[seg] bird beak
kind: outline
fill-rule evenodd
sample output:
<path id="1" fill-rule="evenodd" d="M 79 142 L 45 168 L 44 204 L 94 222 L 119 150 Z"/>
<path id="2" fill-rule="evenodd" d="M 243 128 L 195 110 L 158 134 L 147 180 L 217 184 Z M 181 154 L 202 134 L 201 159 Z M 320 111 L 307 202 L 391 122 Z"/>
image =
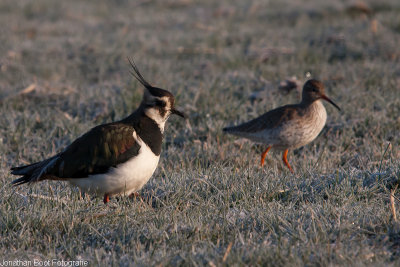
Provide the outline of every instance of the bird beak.
<path id="1" fill-rule="evenodd" d="M 176 108 L 172 108 L 171 111 L 171 113 L 179 116 L 183 118 L 187 117 L 185 115 L 185 114 L 180 111 L 175 109 Z"/>
<path id="2" fill-rule="evenodd" d="M 325 95 L 322 95 L 321 98 L 325 100 L 331 104 L 335 107 L 340 111 L 341 109 L 330 99 Z"/>

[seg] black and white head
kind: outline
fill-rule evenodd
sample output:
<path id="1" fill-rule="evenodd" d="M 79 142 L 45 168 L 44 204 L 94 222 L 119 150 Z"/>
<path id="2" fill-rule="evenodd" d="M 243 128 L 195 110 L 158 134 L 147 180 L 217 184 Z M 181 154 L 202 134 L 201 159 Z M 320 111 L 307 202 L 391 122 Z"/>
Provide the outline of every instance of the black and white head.
<path id="1" fill-rule="evenodd" d="M 175 114 L 184 118 L 185 116 L 182 112 L 176 109 L 174 105 L 175 100 L 173 94 L 166 90 L 150 85 L 142 76 L 133 60 L 128 59 L 133 71 L 130 73 L 146 88 L 141 105 L 143 108 L 146 115 L 157 123 L 162 131 L 163 131 L 165 123 L 171 114 Z"/>

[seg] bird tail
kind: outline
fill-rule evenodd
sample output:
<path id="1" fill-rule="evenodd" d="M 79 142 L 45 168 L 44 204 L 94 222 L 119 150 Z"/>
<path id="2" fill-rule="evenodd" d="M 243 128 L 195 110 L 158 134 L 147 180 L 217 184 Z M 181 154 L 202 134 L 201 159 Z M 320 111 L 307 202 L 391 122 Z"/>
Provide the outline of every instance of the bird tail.
<path id="1" fill-rule="evenodd" d="M 18 186 L 17 185 L 39 181 L 42 176 L 46 174 L 47 170 L 54 165 L 54 164 L 58 158 L 59 157 L 55 156 L 54 157 L 35 163 L 28 165 L 20 166 L 11 168 L 11 174 L 15 175 L 19 175 L 23 176 L 19 178 L 12 181 L 11 184 Z"/>
<path id="2" fill-rule="evenodd" d="M 30 182 L 32 182 L 36 179 L 32 175 L 38 167 L 39 166 L 41 162 L 37 162 L 39 163 L 36 163 L 28 165 L 16 167 L 12 167 L 11 170 L 11 174 L 16 175 L 21 175 L 23 176 L 11 182 L 11 184 L 15 185 L 19 185 Z"/>
<path id="3" fill-rule="evenodd" d="M 11 184 L 16 186 L 19 185 L 24 184 L 30 182 L 31 182 L 31 176 L 27 175 L 23 175 L 25 176 L 19 178 L 12 181 Z"/>
<path id="4" fill-rule="evenodd" d="M 234 131 L 236 127 L 234 126 L 232 127 L 227 127 L 223 128 L 223 132 L 228 133 L 230 133 Z"/>

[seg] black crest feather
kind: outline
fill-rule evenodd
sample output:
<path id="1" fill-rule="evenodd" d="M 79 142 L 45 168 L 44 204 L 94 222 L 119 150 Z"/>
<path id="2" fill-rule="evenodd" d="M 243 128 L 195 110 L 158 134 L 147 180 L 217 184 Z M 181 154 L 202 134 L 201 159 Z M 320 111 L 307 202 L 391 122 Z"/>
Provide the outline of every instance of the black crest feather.
<path id="1" fill-rule="evenodd" d="M 139 71 L 139 70 L 135 63 L 132 59 L 128 57 L 128 60 L 133 70 L 134 71 L 130 71 L 131 75 L 135 77 L 153 96 L 161 97 L 166 96 L 173 98 L 173 96 L 169 91 L 150 85 L 144 78 Z"/>
<path id="2" fill-rule="evenodd" d="M 135 77 L 140 83 L 148 89 L 152 88 L 152 87 L 144 78 L 141 74 L 138 68 L 133 60 L 134 59 L 132 59 L 128 57 L 128 60 L 133 70 L 134 71 L 130 71 L 131 75 Z"/>

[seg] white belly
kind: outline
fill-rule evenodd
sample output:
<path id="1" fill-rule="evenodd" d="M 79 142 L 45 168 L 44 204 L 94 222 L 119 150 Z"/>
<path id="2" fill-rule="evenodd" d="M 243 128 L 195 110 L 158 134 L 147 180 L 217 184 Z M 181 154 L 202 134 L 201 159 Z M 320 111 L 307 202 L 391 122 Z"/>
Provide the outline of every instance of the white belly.
<path id="1" fill-rule="evenodd" d="M 70 183 L 79 187 L 84 191 L 87 192 L 102 194 L 107 194 L 111 196 L 116 195 L 128 195 L 141 189 L 146 184 L 153 174 L 157 166 L 159 160 L 159 156 L 156 156 L 146 144 L 138 138 L 140 140 L 141 147 L 137 156 L 117 166 L 117 168 L 111 168 L 107 174 L 103 174 L 91 175 L 86 178 L 72 178 L 68 179 Z"/>

